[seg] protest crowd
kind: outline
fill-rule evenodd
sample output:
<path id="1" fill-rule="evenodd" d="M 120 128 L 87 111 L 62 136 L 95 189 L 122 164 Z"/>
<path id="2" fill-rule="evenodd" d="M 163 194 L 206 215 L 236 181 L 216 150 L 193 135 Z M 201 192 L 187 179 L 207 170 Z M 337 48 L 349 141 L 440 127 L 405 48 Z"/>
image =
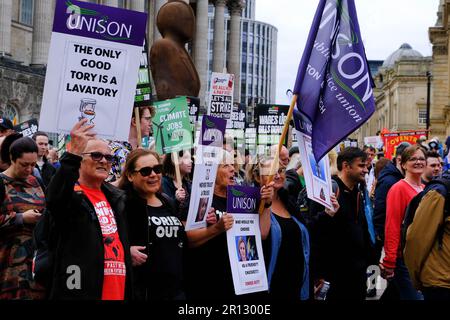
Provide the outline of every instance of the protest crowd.
<path id="1" fill-rule="evenodd" d="M 445 167 L 448 161 L 448 145 L 445 149 L 434 140 L 427 142 L 419 139 L 415 145 L 404 142 L 399 145 L 392 161 L 382 157 L 382 151 L 370 145 L 363 148 L 349 147 L 330 153 L 333 190 L 333 211 L 307 198 L 302 164 L 297 156 L 298 149 L 282 147 L 273 181 L 269 179 L 274 147 L 267 155 L 235 161 L 237 152 L 226 145 L 217 172 L 211 209 L 206 214 L 207 227 L 185 231 L 190 198 L 196 197 L 191 188 L 195 150 L 180 152 L 178 163 L 182 176 L 182 184 L 178 186 L 171 154 L 161 155 L 150 149 L 141 148 L 129 141 L 113 149 L 119 143 L 98 139 L 84 118 L 72 128 L 70 149 L 54 163 L 50 162 L 48 135 L 39 131 L 31 138 L 15 133 L 5 120 L 1 125 L 3 136 L 1 148 L 3 170 L 1 174 L 0 259 L 0 299 L 186 300 L 195 299 L 211 300 L 236 299 L 240 301 L 260 299 L 311 300 L 325 296 L 327 300 L 363 300 L 375 294 L 376 288 L 368 284 L 368 266 L 379 266 L 382 276 L 389 282 L 380 299 L 393 300 L 449 299 L 450 277 L 448 270 L 450 253 L 449 220 L 446 207 L 449 201 L 450 175 Z M 265 207 L 259 218 L 269 291 L 235 296 L 225 235 L 233 225 L 233 216 L 227 213 L 227 186 L 235 184 L 242 171 L 250 172 L 239 184 L 258 187 Z M 240 238 L 239 243 L 240 261 L 251 260 L 251 248 Z M 150 119 L 142 117 L 140 130 L 148 136 Z M 132 119 L 129 132 L 136 130 Z"/>
<path id="2" fill-rule="evenodd" d="M 211 79 L 208 112 L 191 120 L 186 97 L 198 97 L 200 81 L 186 48 L 195 26 L 192 9 L 184 1 L 169 1 L 159 10 L 158 25 L 162 38 L 155 42 L 149 54 L 158 100 L 136 106 L 136 76 L 145 35 L 145 14 L 76 2 L 81 6 L 105 12 L 109 26 L 123 20 L 140 31 L 130 37 L 124 24 L 122 37 L 106 37 L 96 28 L 85 30 L 77 12 L 94 14 L 67 1 L 58 0 L 52 43 L 38 131 L 30 137 L 17 132 L 9 119 L 0 117 L 0 300 L 38 300 L 243 301 L 281 301 L 346 300 L 361 301 L 381 295 L 380 300 L 450 300 L 450 135 L 444 145 L 436 138 L 419 137 L 416 142 L 402 142 L 391 152 L 386 150 L 389 145 L 339 146 L 340 142 L 362 125 L 372 114 L 375 107 L 370 85 L 360 87 L 370 77 L 361 40 L 334 50 L 344 42 L 335 39 L 360 38 L 353 0 L 344 2 L 349 13 L 334 27 L 330 13 L 341 1 L 320 1 L 314 30 L 327 47 L 323 52 L 313 51 L 318 42 L 310 41 L 301 62 L 288 115 L 282 114 L 277 106 L 257 107 L 266 110 L 252 150 L 234 140 L 226 130 L 233 106 L 234 74 L 213 72 Z M 83 95 L 72 88 L 83 88 L 74 71 L 64 77 L 60 75 L 70 69 L 54 63 L 65 47 L 66 60 L 81 70 L 97 55 L 109 61 L 91 66 L 92 77 L 115 89 L 113 98 L 90 92 Z M 61 155 L 56 145 L 52 146 L 47 132 L 70 133 Z M 298 146 L 285 139 L 292 118 Z M 67 90 L 59 92 L 52 86 L 56 78 L 67 79 Z M 333 76 L 324 73 L 321 84 L 310 69 L 342 72 Z M 104 40 L 118 50 L 97 50 Z M 387 280 L 387 286 L 380 292 L 379 279 Z M 78 39 L 82 34 L 85 44 L 72 46 Z M 153 137 L 148 146 L 142 146 L 143 138 Z M 350 57 L 357 57 L 358 64 L 347 62 Z M 342 87 L 333 81 L 341 75 Z"/>

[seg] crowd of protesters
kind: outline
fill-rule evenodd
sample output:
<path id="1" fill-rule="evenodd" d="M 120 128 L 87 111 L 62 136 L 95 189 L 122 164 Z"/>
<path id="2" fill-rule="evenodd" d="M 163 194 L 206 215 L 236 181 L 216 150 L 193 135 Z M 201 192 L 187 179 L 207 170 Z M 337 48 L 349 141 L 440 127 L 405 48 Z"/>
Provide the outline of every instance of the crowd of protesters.
<path id="1" fill-rule="evenodd" d="M 274 150 L 249 162 L 228 144 L 224 144 L 224 156 L 218 168 L 211 208 L 206 214 L 206 227 L 185 232 L 190 199 L 194 196 L 191 184 L 195 163 L 192 151 L 179 152 L 175 160 L 174 155 L 160 155 L 151 150 L 139 148 L 134 115 L 130 125 L 129 142 L 114 142 L 97 139 L 92 126 L 81 120 L 72 128 L 70 149 L 59 157 L 58 151 L 50 147 L 48 135 L 38 131 L 31 139 L 15 133 L 9 119 L 0 119 L 1 147 L 0 199 L 0 299 L 177 300 L 277 299 L 290 300 L 312 300 L 320 294 L 328 300 L 363 300 L 376 294 L 376 289 L 367 287 L 367 271 L 369 266 L 378 266 L 388 285 L 380 299 L 389 300 L 450 299 L 450 218 L 439 222 L 439 217 L 429 218 L 443 229 L 438 249 L 428 248 L 432 256 L 431 262 L 422 258 L 423 273 L 412 268 L 418 264 L 414 251 L 427 252 L 421 243 L 422 238 L 411 231 L 404 255 L 402 239 L 402 224 L 411 201 L 436 179 L 448 179 L 446 172 L 449 165 L 448 145 L 444 150 L 437 139 L 400 144 L 392 161 L 379 155 L 380 150 L 368 145 L 362 149 L 351 147 L 329 154 L 333 191 L 331 199 L 333 210 L 327 209 L 309 199 L 298 148 L 282 148 L 278 159 L 273 158 Z M 239 296 L 235 295 L 225 233 L 234 225 L 233 215 L 227 213 L 227 185 L 240 184 L 259 188 L 264 209 L 260 216 L 260 228 L 269 288 L 267 292 Z M 152 108 L 142 108 L 140 112 L 141 137 L 150 135 Z M 428 220 L 421 211 L 411 230 L 421 230 Z M 447 194 L 446 189 L 430 187 L 445 199 L 432 210 L 443 210 Z M 245 242 L 240 240 L 240 260 L 246 261 Z M 279 162 L 278 171 L 270 173 L 274 160 Z M 176 166 L 179 167 L 181 183 L 177 182 Z"/>

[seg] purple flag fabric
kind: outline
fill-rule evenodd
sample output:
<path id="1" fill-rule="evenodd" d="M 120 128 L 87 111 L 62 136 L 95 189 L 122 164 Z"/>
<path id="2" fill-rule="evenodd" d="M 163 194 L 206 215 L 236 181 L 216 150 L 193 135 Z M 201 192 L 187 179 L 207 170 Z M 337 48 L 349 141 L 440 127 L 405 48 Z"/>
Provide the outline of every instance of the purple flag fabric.
<path id="1" fill-rule="evenodd" d="M 375 106 L 372 89 L 373 81 L 366 58 L 358 24 L 354 0 L 320 0 L 313 22 L 299 68 L 293 94 L 298 94 L 297 107 L 312 123 L 312 145 L 314 156 L 318 161 L 337 144 L 367 121 L 375 110 Z"/>

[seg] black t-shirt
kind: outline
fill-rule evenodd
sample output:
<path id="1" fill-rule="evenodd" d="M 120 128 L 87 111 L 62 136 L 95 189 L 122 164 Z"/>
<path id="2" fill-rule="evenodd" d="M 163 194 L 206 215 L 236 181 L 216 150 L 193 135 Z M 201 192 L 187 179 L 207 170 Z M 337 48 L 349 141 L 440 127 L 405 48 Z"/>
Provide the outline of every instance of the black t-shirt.
<path id="1" fill-rule="evenodd" d="M 285 218 L 274 214 L 281 228 L 281 243 L 278 254 L 277 259 L 270 286 L 270 294 L 271 298 L 280 299 L 299 300 L 301 289 L 303 283 L 304 261 L 302 242 L 302 232 L 298 225 L 293 218 Z M 265 244 L 265 247 L 270 246 L 270 235 Z M 265 253 L 266 259 L 270 259 L 270 252 Z"/>
<path id="2" fill-rule="evenodd" d="M 183 298 L 183 260 L 184 248 L 187 242 L 186 234 L 182 223 L 167 206 L 155 207 L 147 206 L 148 222 L 149 227 L 148 252 L 147 266 L 148 268 L 148 280 L 147 284 L 149 299 L 154 300 L 170 300 Z"/>
<path id="3" fill-rule="evenodd" d="M 201 246 L 197 248 L 188 249 L 189 260 L 188 277 L 189 277 L 188 298 L 198 299 L 217 300 L 229 299 L 235 297 L 230 263 L 228 253 L 226 231 L 211 239 Z M 213 199 L 212 206 L 216 211 L 218 221 L 224 212 L 226 212 L 226 198 L 219 197 L 214 195 Z"/>

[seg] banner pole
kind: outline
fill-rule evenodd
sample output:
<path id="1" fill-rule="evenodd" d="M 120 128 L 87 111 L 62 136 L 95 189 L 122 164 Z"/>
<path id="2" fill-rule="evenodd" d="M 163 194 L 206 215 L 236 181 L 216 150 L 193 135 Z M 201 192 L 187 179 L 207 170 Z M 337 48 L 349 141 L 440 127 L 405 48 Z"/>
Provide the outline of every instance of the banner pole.
<path id="1" fill-rule="evenodd" d="M 279 165 L 279 157 L 283 143 L 285 139 L 289 129 L 289 125 L 293 115 L 294 110 L 297 100 L 297 95 L 293 95 L 289 110 L 287 116 L 283 129 L 282 134 L 279 141 L 269 173 L 269 177 L 268 184 L 273 181 L 274 176 Z M 263 199 L 260 204 L 259 210 L 259 214 L 262 214 L 264 210 L 265 201 Z"/>
<path id="2" fill-rule="evenodd" d="M 137 147 L 140 148 L 142 147 L 142 139 L 140 122 L 139 107 L 135 107 L 134 111 L 135 113 L 135 118 L 137 134 Z"/>
<path id="3" fill-rule="evenodd" d="M 178 152 L 172 152 L 173 161 L 175 169 L 176 176 L 176 180 L 177 186 L 176 184 L 177 189 L 182 188 L 182 182 L 180 170 L 179 165 Z"/>

